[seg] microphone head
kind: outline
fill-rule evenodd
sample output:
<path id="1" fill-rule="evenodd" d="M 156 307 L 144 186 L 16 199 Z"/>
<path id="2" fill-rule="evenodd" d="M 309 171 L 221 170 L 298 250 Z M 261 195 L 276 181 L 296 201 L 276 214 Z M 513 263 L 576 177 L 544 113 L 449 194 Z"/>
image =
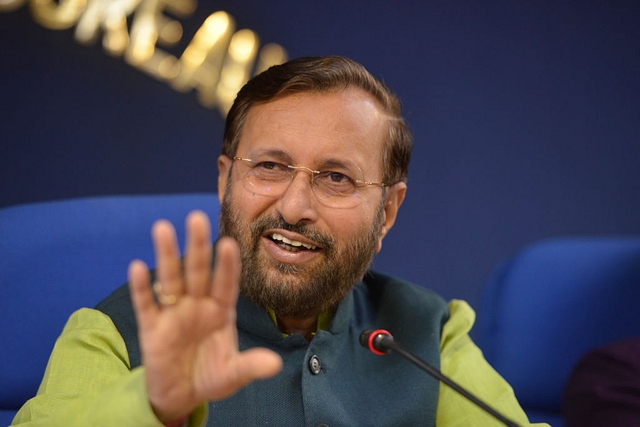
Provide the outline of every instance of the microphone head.
<path id="1" fill-rule="evenodd" d="M 369 330 L 365 330 L 360 334 L 359 341 L 362 346 L 377 355 L 384 355 L 389 349 L 384 346 L 383 343 L 384 339 L 393 339 L 392 335 L 387 331 L 383 329 Z"/>
<path id="2" fill-rule="evenodd" d="M 369 337 L 373 331 L 372 329 L 368 329 L 362 331 L 359 337 L 359 342 L 361 346 L 367 349 L 369 349 Z"/>

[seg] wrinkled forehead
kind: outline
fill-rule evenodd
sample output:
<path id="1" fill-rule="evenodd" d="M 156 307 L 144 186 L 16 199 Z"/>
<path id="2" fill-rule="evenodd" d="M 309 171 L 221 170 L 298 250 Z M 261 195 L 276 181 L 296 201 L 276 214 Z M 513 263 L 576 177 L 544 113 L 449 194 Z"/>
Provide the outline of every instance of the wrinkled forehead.
<path id="1" fill-rule="evenodd" d="M 288 95 L 269 102 L 252 106 L 248 112 L 236 152 L 237 155 L 249 157 L 269 153 L 290 164 L 301 164 L 316 168 L 321 166 L 353 164 L 368 174 L 381 175 L 381 160 L 388 130 L 388 118 L 379 104 L 372 96 L 360 89 L 348 88 L 344 90 L 324 93 L 308 92 Z"/>

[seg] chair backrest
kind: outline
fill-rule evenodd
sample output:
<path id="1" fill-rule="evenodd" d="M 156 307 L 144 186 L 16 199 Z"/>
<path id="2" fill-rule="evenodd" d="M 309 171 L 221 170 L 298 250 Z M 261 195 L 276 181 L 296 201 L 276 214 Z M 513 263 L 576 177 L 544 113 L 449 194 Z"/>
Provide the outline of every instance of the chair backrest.
<path id="1" fill-rule="evenodd" d="M 79 307 L 92 307 L 116 288 L 125 282 L 128 263 L 135 258 L 141 259 L 153 267 L 154 259 L 150 230 L 154 221 L 163 217 L 174 223 L 182 249 L 184 238 L 184 220 L 190 210 L 201 209 L 209 215 L 215 236 L 219 211 L 217 194 L 171 194 L 97 197 L 29 204 L 0 209 L 0 425 L 8 425 L 16 412 L 26 400 L 34 396 L 42 378 L 50 352 L 69 315 Z"/>
<path id="2" fill-rule="evenodd" d="M 572 238 L 543 241 L 529 246 L 499 267 L 486 284 L 478 311 L 477 329 L 474 337 L 488 360 L 514 388 L 517 397 L 533 421 L 548 421 L 555 427 L 562 427 L 562 391 L 573 368 L 582 355 L 594 347 L 626 337 L 640 334 L 640 237 L 623 238 Z"/>

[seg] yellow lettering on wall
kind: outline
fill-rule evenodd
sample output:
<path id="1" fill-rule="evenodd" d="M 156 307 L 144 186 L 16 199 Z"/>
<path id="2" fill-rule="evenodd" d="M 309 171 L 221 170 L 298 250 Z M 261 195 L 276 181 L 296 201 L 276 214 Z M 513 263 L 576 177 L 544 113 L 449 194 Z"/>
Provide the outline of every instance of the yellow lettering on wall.
<path id="1" fill-rule="evenodd" d="M 259 38 L 255 32 L 245 29 L 235 32 L 235 22 L 232 16 L 223 11 L 214 12 L 204 22 L 179 58 L 158 47 L 168 47 L 180 41 L 183 35 L 182 24 L 165 13 L 178 17 L 185 17 L 195 12 L 196 0 L 0 0 L 0 12 L 14 11 L 29 1 L 33 19 L 44 27 L 55 30 L 69 29 L 75 25 L 74 39 L 83 44 L 94 44 L 102 36 L 102 44 L 106 52 L 115 56 L 123 56 L 127 63 L 157 79 L 168 82 L 174 89 L 183 92 L 196 90 L 201 105 L 210 108 L 217 107 L 223 115 L 227 113 L 238 91 L 251 76 L 252 71 L 257 74 L 271 66 L 287 61 L 287 52 L 278 44 L 267 44 L 259 51 Z M 131 30 L 128 29 L 128 21 L 131 17 Z"/>
<path id="2" fill-rule="evenodd" d="M 232 104 L 237 93 L 249 78 L 252 67 L 253 66 L 259 43 L 257 35 L 250 30 L 244 29 L 234 34 L 229 45 L 228 53 L 223 64 L 218 85 L 216 91 L 216 99 L 207 98 L 207 94 L 200 92 L 199 100 L 206 106 L 212 105 L 212 101 L 216 102 L 220 110 L 226 115 Z"/>
<path id="3" fill-rule="evenodd" d="M 83 44 L 87 45 L 95 43 L 98 39 L 101 29 L 104 33 L 102 43 L 108 53 L 115 55 L 121 55 L 129 42 L 129 37 L 127 25 L 127 18 L 138 6 L 141 0 L 88 0 L 87 5 L 78 20 L 75 31 L 74 36 L 77 41 Z"/>
<path id="4" fill-rule="evenodd" d="M 24 5 L 27 1 L 28 0 L 0 0 L 0 13 L 3 12 L 11 12 L 18 9 Z"/>
<path id="5" fill-rule="evenodd" d="M 254 73 L 258 74 L 266 70 L 270 67 L 276 65 L 281 64 L 287 61 L 288 57 L 287 53 L 282 46 L 274 43 L 271 43 L 264 45 L 260 52 Z"/>
<path id="6" fill-rule="evenodd" d="M 230 15 L 221 10 L 210 15 L 196 33 L 192 40 L 183 53 L 178 63 L 176 76 L 171 81 L 172 86 L 177 90 L 184 92 L 196 87 L 200 93 L 214 93 L 219 80 L 221 67 L 233 32 L 235 28 L 235 21 Z M 211 102 L 205 106 L 213 106 Z"/>
<path id="7" fill-rule="evenodd" d="M 176 43 L 181 39 L 183 31 L 180 23 L 164 14 L 165 10 L 175 15 L 184 16 L 191 14 L 195 10 L 196 4 L 194 0 L 143 0 L 134 15 L 131 31 L 131 41 L 125 53 L 125 60 L 132 65 L 156 77 L 164 80 L 171 78 L 176 61 L 175 57 L 162 49 L 158 49 L 155 45 L 168 46 Z"/>
<path id="8" fill-rule="evenodd" d="M 30 0 L 30 4 L 32 15 L 35 21 L 46 28 L 57 30 L 67 29 L 72 27 L 77 22 L 79 17 L 86 5 L 86 0 L 61 0 L 58 2 L 51 0 Z"/>

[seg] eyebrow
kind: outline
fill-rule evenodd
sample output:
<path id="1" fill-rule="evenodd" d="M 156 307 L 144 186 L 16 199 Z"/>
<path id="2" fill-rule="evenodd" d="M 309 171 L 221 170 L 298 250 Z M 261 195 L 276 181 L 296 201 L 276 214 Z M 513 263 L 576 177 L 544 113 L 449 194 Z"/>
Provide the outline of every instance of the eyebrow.
<path id="1" fill-rule="evenodd" d="M 285 151 L 277 149 L 262 149 L 255 151 L 250 151 L 248 154 L 249 158 L 255 159 L 256 157 L 267 156 L 272 157 L 287 163 L 291 163 L 291 158 Z"/>
<path id="2" fill-rule="evenodd" d="M 354 170 L 359 171 L 362 175 L 362 169 L 353 161 L 349 161 L 345 162 L 344 160 L 333 158 L 324 158 L 312 165 L 303 165 L 305 166 L 323 170 L 337 168 L 335 169 Z M 255 160 L 257 157 L 266 156 L 271 157 L 288 164 L 295 165 L 291 156 L 286 151 L 279 149 L 260 149 L 248 152 L 248 157 Z"/>
<path id="3" fill-rule="evenodd" d="M 325 159 L 318 163 L 318 169 L 341 169 L 353 171 L 353 170 L 362 172 L 360 168 L 356 163 L 352 161 L 346 162 L 342 160 L 332 159 Z"/>

